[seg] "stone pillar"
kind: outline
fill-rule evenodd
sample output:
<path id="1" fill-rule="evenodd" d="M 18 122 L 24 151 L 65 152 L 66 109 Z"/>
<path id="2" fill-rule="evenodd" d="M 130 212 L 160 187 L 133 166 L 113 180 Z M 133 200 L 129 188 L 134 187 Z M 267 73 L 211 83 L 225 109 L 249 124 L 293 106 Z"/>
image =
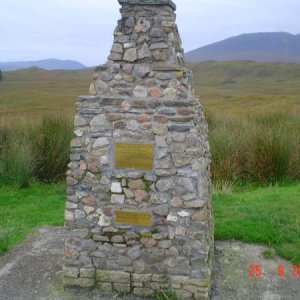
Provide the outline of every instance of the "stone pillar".
<path id="1" fill-rule="evenodd" d="M 170 0 L 120 0 L 122 16 L 114 32 L 114 41 L 107 63 L 97 68 L 90 89 L 92 95 L 79 97 L 74 124 L 75 136 L 71 144 L 71 160 L 67 174 L 67 197 L 65 222 L 70 234 L 65 244 L 63 273 L 65 286 L 97 288 L 104 292 L 131 293 L 140 296 L 151 296 L 156 289 L 174 290 L 181 299 L 208 299 L 210 288 L 213 248 L 213 228 L 210 198 L 210 156 L 207 133 L 207 126 L 201 105 L 193 93 L 191 71 L 184 64 L 180 38 L 175 21 L 175 4 Z"/>

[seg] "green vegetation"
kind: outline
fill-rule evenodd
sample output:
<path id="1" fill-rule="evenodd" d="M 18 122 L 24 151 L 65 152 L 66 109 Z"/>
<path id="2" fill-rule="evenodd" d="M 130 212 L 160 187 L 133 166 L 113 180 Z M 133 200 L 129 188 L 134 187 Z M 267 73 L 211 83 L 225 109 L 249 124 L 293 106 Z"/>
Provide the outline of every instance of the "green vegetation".
<path id="1" fill-rule="evenodd" d="M 28 187 L 30 179 L 34 179 L 45 182 L 56 181 L 64 178 L 69 158 L 69 147 L 72 134 L 72 127 L 70 122 L 64 119 L 46 117 L 40 123 L 34 124 L 27 123 L 14 126 L 0 128 L 0 177 L 2 181 L 13 182 L 20 187 Z"/>
<path id="2" fill-rule="evenodd" d="M 154 295 L 154 299 L 157 300 L 178 300 L 178 297 L 177 297 L 175 292 L 171 291 L 158 290 L 160 291 L 156 291 Z"/>
<path id="3" fill-rule="evenodd" d="M 222 192 L 215 191 L 213 198 L 213 202 L 215 226 L 215 238 L 220 240 L 234 238 L 242 241 L 266 244 L 274 248 L 279 255 L 295 263 L 300 264 L 300 222 L 299 207 L 300 184 L 291 184 L 286 186 L 262 187 L 244 190 L 239 190 L 235 192 L 229 190 Z M 270 253 L 265 253 L 266 257 Z"/>
<path id="4" fill-rule="evenodd" d="M 48 185 L 37 183 L 32 183 L 27 189 L 17 189 L 16 187 L 9 185 L 0 185 L 0 255 L 11 249 L 11 247 L 20 241 L 34 228 L 44 225 L 63 225 L 64 221 L 65 187 L 61 184 L 54 184 Z"/>
<path id="5" fill-rule="evenodd" d="M 271 182 L 279 182 L 287 178 L 300 179 L 300 117 L 295 115 L 285 115 L 282 113 L 267 113 L 265 114 L 253 114 L 250 116 L 235 116 L 233 115 L 225 116 L 218 114 L 211 116 L 210 114 L 208 119 L 210 131 L 210 142 L 212 157 L 212 175 L 214 181 L 233 182 L 258 182 L 262 183 Z"/>

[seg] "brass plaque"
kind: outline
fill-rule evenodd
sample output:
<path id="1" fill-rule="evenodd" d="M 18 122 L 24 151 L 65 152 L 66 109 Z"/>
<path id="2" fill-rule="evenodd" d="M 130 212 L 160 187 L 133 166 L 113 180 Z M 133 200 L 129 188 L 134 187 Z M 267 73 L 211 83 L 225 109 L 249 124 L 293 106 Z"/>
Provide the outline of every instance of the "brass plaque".
<path id="1" fill-rule="evenodd" d="M 148 170 L 153 170 L 153 163 L 154 149 L 152 144 L 132 143 L 119 142 L 115 144 L 115 167 L 119 169 L 127 169 Z"/>
<path id="2" fill-rule="evenodd" d="M 115 218 L 115 222 L 121 224 L 131 225 L 142 226 L 148 227 L 153 225 L 152 220 L 152 216 L 151 212 L 139 212 L 129 211 L 125 211 L 117 210 L 119 211 L 114 211 Z"/>

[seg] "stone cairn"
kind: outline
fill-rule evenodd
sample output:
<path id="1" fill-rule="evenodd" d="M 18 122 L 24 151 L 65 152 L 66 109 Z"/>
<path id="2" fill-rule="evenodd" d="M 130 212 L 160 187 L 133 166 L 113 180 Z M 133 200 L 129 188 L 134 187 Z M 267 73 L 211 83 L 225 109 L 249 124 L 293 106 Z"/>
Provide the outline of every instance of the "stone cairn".
<path id="1" fill-rule="evenodd" d="M 69 235 L 65 243 L 63 275 L 65 287 L 98 288 L 101 292 L 116 293 L 130 293 L 143 297 L 153 295 L 156 290 L 174 290 L 180 299 L 207 299 L 209 295 L 211 278 L 213 247 L 213 228 L 210 198 L 210 155 L 206 123 L 201 105 L 193 93 L 191 71 L 184 66 L 180 37 L 175 22 L 175 4 L 170 0 L 120 0 L 122 17 L 114 33 L 114 42 L 106 64 L 96 68 L 90 91 L 92 95 L 79 97 L 74 124 L 75 137 L 71 143 L 71 160 L 67 174 L 67 198 L 65 220 Z"/>

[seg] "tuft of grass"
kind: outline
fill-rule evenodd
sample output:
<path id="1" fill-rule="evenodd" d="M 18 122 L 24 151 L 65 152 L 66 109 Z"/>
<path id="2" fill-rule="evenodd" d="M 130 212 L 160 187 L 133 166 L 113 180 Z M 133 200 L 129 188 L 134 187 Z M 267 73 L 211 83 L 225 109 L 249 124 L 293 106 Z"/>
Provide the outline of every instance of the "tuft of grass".
<path id="1" fill-rule="evenodd" d="M 157 290 L 159 291 L 155 291 L 154 295 L 154 299 L 157 300 L 178 300 L 178 298 L 175 292 L 168 290 Z"/>
<path id="2" fill-rule="evenodd" d="M 0 131 L 0 180 L 8 182 L 13 182 L 20 188 L 29 186 L 30 180 L 35 179 L 44 182 L 53 182 L 64 179 L 69 159 L 69 147 L 72 136 L 72 124 L 68 120 L 60 118 L 52 118 L 48 117 L 41 120 L 41 122 L 32 124 L 28 122 L 8 127 L 3 126 Z"/>
<path id="3" fill-rule="evenodd" d="M 262 252 L 264 258 L 269 259 L 270 259 L 274 258 L 275 254 L 275 253 L 274 249 L 268 249 L 264 251 L 263 250 L 263 254 Z"/>
<path id="4" fill-rule="evenodd" d="M 21 241 L 32 229 L 37 228 L 43 225 L 48 225 L 59 226 L 63 225 L 64 221 L 65 188 L 63 184 L 54 184 L 48 185 L 32 182 L 28 188 L 20 189 L 10 185 L 4 185 L 0 186 L 0 255 L 10 250 L 13 246 Z"/>
<path id="5" fill-rule="evenodd" d="M 220 240 L 236 238 L 242 241 L 260 243 L 268 245 L 275 249 L 277 254 L 295 263 L 300 263 L 300 223 L 299 206 L 300 184 L 291 184 L 283 187 L 277 186 L 254 188 L 226 194 L 214 194 L 213 199 L 213 204 L 215 224 L 215 238 Z"/>
<path id="6" fill-rule="evenodd" d="M 234 181 L 270 183 L 280 182 L 288 178 L 300 179 L 300 158 L 299 154 L 300 144 L 300 119 L 292 116 L 275 113 L 266 113 L 262 115 L 257 113 L 256 115 L 246 116 L 225 116 L 217 114 L 209 114 L 210 130 L 209 136 L 212 156 L 212 176 L 214 181 L 230 182 Z"/>
<path id="7" fill-rule="evenodd" d="M 45 117 L 40 124 L 35 127 L 32 133 L 32 144 L 35 161 L 35 170 L 34 175 L 38 180 L 46 182 L 59 180 L 64 178 L 69 160 L 70 146 L 70 142 L 73 135 L 72 133 L 73 125 L 65 119 L 61 118 Z"/>
<path id="8" fill-rule="evenodd" d="M 27 127 L 23 130 L 7 131 L 2 131 L 6 133 L 2 137 L 3 142 L 1 150 L 0 163 L 0 175 L 1 179 L 10 182 L 14 182 L 19 188 L 23 188 L 28 186 L 34 172 L 34 161 L 32 147 L 28 132 Z"/>

